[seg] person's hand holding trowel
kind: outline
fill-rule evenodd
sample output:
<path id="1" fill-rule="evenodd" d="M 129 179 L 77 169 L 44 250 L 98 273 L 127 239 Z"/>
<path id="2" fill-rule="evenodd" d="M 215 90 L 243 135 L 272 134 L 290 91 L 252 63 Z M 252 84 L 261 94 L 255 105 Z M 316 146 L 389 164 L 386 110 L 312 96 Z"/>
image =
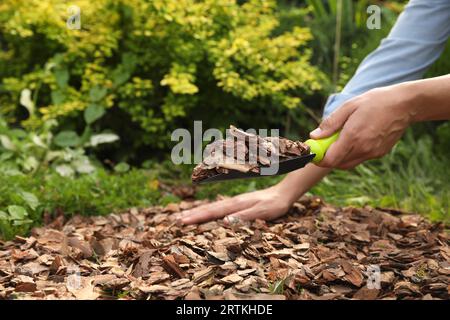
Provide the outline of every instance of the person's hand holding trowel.
<path id="1" fill-rule="evenodd" d="M 414 122 L 450 119 L 450 75 L 424 80 L 408 82 L 383 88 L 373 89 L 346 102 L 323 121 L 318 128 L 311 133 L 311 138 L 318 139 L 327 137 L 341 129 L 341 133 L 338 140 L 329 147 L 324 158 L 318 165 L 324 167 L 346 169 L 350 169 L 367 160 L 381 157 L 387 154 L 401 137 L 405 130 Z"/>

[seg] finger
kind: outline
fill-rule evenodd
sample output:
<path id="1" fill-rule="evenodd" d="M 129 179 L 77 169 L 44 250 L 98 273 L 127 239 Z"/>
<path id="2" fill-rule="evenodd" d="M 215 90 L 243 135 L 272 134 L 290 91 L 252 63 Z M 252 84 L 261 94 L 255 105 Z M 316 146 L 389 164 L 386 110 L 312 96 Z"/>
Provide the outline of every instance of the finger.
<path id="1" fill-rule="evenodd" d="M 202 206 L 191 210 L 180 219 L 181 223 L 186 224 L 190 224 L 201 223 L 206 221 L 218 219 L 223 217 L 229 214 L 237 212 L 247 207 L 253 203 L 246 201 L 240 201 L 235 198 L 230 198 L 213 203 L 209 205 Z"/>
<path id="2" fill-rule="evenodd" d="M 261 219 L 261 211 L 256 207 L 252 207 L 240 211 L 233 214 L 229 215 L 224 218 L 224 222 L 228 224 L 235 224 L 240 222 L 241 221 L 247 221 L 254 220 L 258 218 Z"/>
<path id="3" fill-rule="evenodd" d="M 208 204 L 188 210 L 183 212 L 179 219 L 180 222 L 184 224 L 190 224 L 199 223 L 207 220 L 211 220 L 215 218 L 220 218 L 220 214 L 225 210 L 233 210 L 233 202 L 229 201 L 232 199 L 225 199 Z"/>
<path id="4" fill-rule="evenodd" d="M 218 207 L 228 206 L 231 204 L 239 202 L 237 201 L 239 197 L 240 196 L 235 196 L 237 197 L 228 198 L 221 200 L 219 200 L 199 206 L 188 210 L 183 211 L 180 215 L 180 219 L 191 215 L 195 213 L 200 211 L 217 210 Z"/>
<path id="5" fill-rule="evenodd" d="M 215 201 L 217 202 L 214 202 L 206 204 L 193 208 L 186 210 L 183 211 L 177 214 L 177 218 L 180 219 L 181 219 L 201 210 L 207 210 L 215 205 L 215 204 L 220 201 Z M 227 200 L 229 199 L 224 199 Z M 220 200 L 223 201 L 225 200 Z"/>
<path id="6" fill-rule="evenodd" d="M 332 144 L 326 152 L 323 160 L 318 163 L 318 166 L 330 168 L 335 168 L 339 166 L 349 153 L 352 153 L 353 149 L 352 140 L 348 132 L 343 129 L 337 141 Z"/>
<path id="7" fill-rule="evenodd" d="M 351 100 L 350 100 L 336 110 L 326 118 L 322 121 L 318 128 L 317 128 L 310 133 L 310 137 L 313 139 L 319 139 L 327 137 L 331 135 L 343 127 L 344 124 L 350 116 L 356 109 L 356 104 Z"/>

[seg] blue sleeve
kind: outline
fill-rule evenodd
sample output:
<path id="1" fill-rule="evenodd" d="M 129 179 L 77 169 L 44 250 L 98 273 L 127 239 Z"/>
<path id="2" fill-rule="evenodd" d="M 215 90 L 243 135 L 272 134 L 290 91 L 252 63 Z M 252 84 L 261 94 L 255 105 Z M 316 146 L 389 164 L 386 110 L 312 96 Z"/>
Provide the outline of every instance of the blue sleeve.
<path id="1" fill-rule="evenodd" d="M 373 88 L 381 87 L 422 78 L 427 69 L 440 55 L 444 49 L 450 33 L 450 0 L 411 0 L 400 15 L 396 23 L 387 38 L 383 39 L 377 49 L 365 58 L 350 81 L 346 85 L 341 93 L 334 94 L 330 96 L 325 106 L 324 118 L 346 101 Z"/>

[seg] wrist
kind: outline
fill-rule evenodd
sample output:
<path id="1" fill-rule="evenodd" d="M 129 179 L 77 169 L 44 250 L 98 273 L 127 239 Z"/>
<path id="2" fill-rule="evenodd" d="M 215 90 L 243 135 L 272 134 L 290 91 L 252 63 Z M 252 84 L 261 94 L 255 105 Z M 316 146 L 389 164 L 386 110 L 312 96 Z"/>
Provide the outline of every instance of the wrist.
<path id="1" fill-rule="evenodd" d="M 420 113 L 419 112 L 423 94 L 419 82 L 415 81 L 410 82 L 406 82 L 399 85 L 399 89 L 400 105 L 401 112 L 407 119 L 408 124 L 412 124 L 421 120 L 419 118 Z"/>
<path id="2" fill-rule="evenodd" d="M 307 190 L 303 190 L 300 186 L 300 189 L 298 185 L 294 187 L 291 185 L 291 181 L 289 181 L 286 178 L 281 181 L 275 185 L 271 187 L 274 192 L 275 192 L 290 206 L 302 196 L 306 191 Z"/>

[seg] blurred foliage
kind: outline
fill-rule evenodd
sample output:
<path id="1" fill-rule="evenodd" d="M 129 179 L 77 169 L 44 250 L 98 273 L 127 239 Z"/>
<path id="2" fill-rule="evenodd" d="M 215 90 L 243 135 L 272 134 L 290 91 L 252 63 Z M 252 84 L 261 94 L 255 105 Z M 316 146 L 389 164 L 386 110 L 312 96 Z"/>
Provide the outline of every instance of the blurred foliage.
<path id="1" fill-rule="evenodd" d="M 35 175 L 43 171 L 54 170 L 63 176 L 73 176 L 76 174 L 90 174 L 96 170 L 95 164 L 96 159 L 90 159 L 87 154 L 90 150 L 98 148 L 101 145 L 112 143 L 120 139 L 118 136 L 111 132 L 94 133 L 92 127 L 93 123 L 103 116 L 104 110 L 100 107 L 91 105 L 84 111 L 85 127 L 82 135 L 80 136 L 74 131 L 67 130 L 58 132 L 55 136 L 51 131 L 57 125 L 57 121 L 54 119 L 44 121 L 42 126 L 38 129 L 28 130 L 17 128 L 10 128 L 4 119 L 0 115 L 0 174 L 5 175 L 21 175 L 28 174 Z"/>
<path id="2" fill-rule="evenodd" d="M 275 14 L 276 2 L 253 0 L 240 4 L 235 0 L 178 0 L 124 0 L 72 1 L 81 8 L 81 30 L 72 30 L 66 27 L 67 0 L 4 0 L 0 5 L 0 33 L 1 39 L 0 72 L 1 112 L 11 122 L 19 122 L 28 129 L 42 126 L 45 120 L 58 119 L 61 125 L 77 126 L 83 110 L 94 103 L 109 109 L 105 120 L 110 128 L 127 138 L 126 145 L 133 151 L 144 145 L 154 148 L 167 147 L 171 129 L 192 126 L 192 119 L 201 119 L 209 126 L 219 127 L 229 121 L 255 126 L 255 119 L 263 118 L 269 113 L 278 114 L 302 105 L 302 98 L 321 89 L 325 79 L 319 70 L 310 64 L 311 52 L 306 45 L 313 37 L 308 29 L 297 27 L 276 36 L 271 35 L 280 22 Z M 37 111 L 24 122 L 23 111 L 18 110 L 20 94 L 25 89 L 31 90 L 31 100 Z M 130 152 L 122 152 L 123 159 Z"/>
<path id="3" fill-rule="evenodd" d="M 279 0 L 279 6 L 281 25 L 281 30 L 288 29 L 298 26 L 308 27 L 314 36 L 310 46 L 313 51 L 312 63 L 319 66 L 329 78 L 327 92 L 340 91 L 356 70 L 362 59 L 375 49 L 383 38 L 387 36 L 396 19 L 398 14 L 404 6 L 397 1 L 351 0 L 342 0 L 342 23 L 341 30 L 342 36 L 338 44 L 336 39 L 337 1 L 311 0 L 296 1 L 284 0 Z M 368 18 L 367 7 L 373 3 L 381 6 L 381 29 L 368 29 L 366 23 Z M 340 54 L 336 62 L 339 67 L 337 75 L 338 79 L 337 88 L 332 86 L 334 55 L 337 44 L 340 49 Z"/>

